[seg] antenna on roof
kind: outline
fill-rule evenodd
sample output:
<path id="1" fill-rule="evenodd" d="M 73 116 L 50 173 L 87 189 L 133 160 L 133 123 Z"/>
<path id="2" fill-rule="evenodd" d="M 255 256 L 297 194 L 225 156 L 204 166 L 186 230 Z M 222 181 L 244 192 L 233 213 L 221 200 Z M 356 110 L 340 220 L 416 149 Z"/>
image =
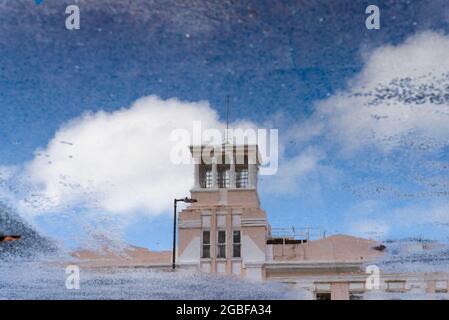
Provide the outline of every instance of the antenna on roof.
<path id="1" fill-rule="evenodd" d="M 225 104 L 226 120 L 226 124 L 225 139 L 225 143 L 228 143 L 228 139 L 229 121 L 229 95 L 226 95 L 225 98 Z"/>

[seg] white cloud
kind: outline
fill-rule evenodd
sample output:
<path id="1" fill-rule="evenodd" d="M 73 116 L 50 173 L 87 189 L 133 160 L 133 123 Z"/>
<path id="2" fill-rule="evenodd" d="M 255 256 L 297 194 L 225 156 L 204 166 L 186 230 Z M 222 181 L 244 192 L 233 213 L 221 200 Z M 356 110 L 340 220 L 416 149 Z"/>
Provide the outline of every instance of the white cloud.
<path id="1" fill-rule="evenodd" d="M 203 128 L 224 128 L 216 113 L 206 102 L 190 103 L 174 99 L 163 101 L 156 97 L 149 97 L 137 101 L 132 107 L 110 113 L 102 112 L 87 114 L 66 124 L 58 131 L 45 149 L 36 152 L 36 158 L 26 166 L 26 174 L 31 177 L 31 183 L 40 186 L 30 197 L 39 197 L 41 201 L 33 200 L 40 208 L 81 204 L 112 212 L 122 213 L 142 209 L 150 214 L 157 214 L 170 209 L 172 197 L 187 195 L 192 183 L 192 171 L 190 167 L 171 164 L 170 157 L 170 133 L 175 129 L 191 130 L 193 121 L 201 121 Z M 410 38 L 400 45 L 379 47 L 365 57 L 365 65 L 360 74 L 350 81 L 348 89 L 316 104 L 314 116 L 281 138 L 279 172 L 264 188 L 277 194 L 296 194 L 310 180 L 319 180 L 319 176 L 336 170 L 322 164 L 329 155 L 324 152 L 323 140 L 349 151 L 368 146 L 374 146 L 384 151 L 400 146 L 405 141 L 420 144 L 447 144 L 449 140 L 449 105 L 446 99 L 448 82 L 444 75 L 449 73 L 449 37 L 433 32 L 425 32 Z M 292 139 L 301 144 L 311 144 L 315 136 L 319 146 L 304 149 L 296 155 L 282 156 L 287 141 Z M 430 92 L 443 99 L 436 103 L 427 96 L 421 100 L 420 94 Z M 248 127 L 258 127 L 253 124 L 240 119 Z M 405 82 L 393 83 L 398 79 L 410 79 Z"/>
<path id="2" fill-rule="evenodd" d="M 375 147 L 382 151 L 388 151 L 405 145 L 418 147 L 425 150 L 439 148 L 449 143 L 449 36 L 433 32 L 424 32 L 411 37 L 401 44 L 383 46 L 365 54 L 365 61 L 363 70 L 349 82 L 346 90 L 317 103 L 315 112 L 304 127 L 308 131 L 299 127 L 296 134 L 298 138 L 318 136 L 325 137 L 332 144 L 336 143 L 347 152 L 359 150 L 364 147 Z"/>
<path id="3" fill-rule="evenodd" d="M 379 83 L 386 83 L 395 78 L 403 78 L 410 77 L 414 79 L 420 80 L 419 78 L 430 73 L 436 75 L 449 71 L 449 60 L 447 56 L 449 52 L 449 37 L 441 33 L 430 31 L 425 31 L 410 37 L 403 42 L 397 45 L 386 45 L 376 49 L 372 52 L 365 52 L 365 66 L 361 73 L 352 81 L 352 86 L 365 87 L 371 89 L 375 88 Z"/>
<path id="4" fill-rule="evenodd" d="M 171 141 L 172 133 L 181 131 L 188 132 L 193 136 L 192 130 L 199 121 L 203 135 L 207 135 L 208 129 L 223 130 L 225 125 L 219 121 L 217 113 L 205 102 L 192 103 L 180 101 L 176 99 L 164 100 L 151 96 L 137 101 L 131 107 L 110 113 L 104 112 L 88 113 L 62 126 L 44 149 L 35 151 L 35 158 L 29 163 L 25 165 L 24 174 L 30 187 L 25 198 L 17 206 L 23 214 L 30 215 L 51 211 L 69 211 L 75 208 L 83 208 L 98 212 L 103 211 L 122 214 L 137 212 L 155 215 L 171 210 L 173 198 L 187 196 L 193 183 L 193 171 L 191 165 L 172 163 L 172 150 L 179 150 L 180 141 Z M 276 194 L 290 194 L 297 191 L 300 185 L 310 173 L 316 172 L 320 167 L 318 163 L 324 157 L 319 151 L 310 149 L 288 159 L 282 156 L 282 145 L 280 151 L 281 162 L 278 174 L 270 178 L 270 190 L 275 190 Z M 260 126 L 239 118 L 230 128 L 254 129 Z M 195 141 L 182 141 L 187 152 L 187 146 Z"/>
<path id="5" fill-rule="evenodd" d="M 290 158 L 283 158 L 279 164 L 279 169 L 276 176 L 266 178 L 267 183 L 263 187 L 263 191 L 279 195 L 288 195 L 295 196 L 299 195 L 301 191 L 301 187 L 305 187 L 309 183 L 308 189 L 313 183 L 309 180 L 311 176 L 320 172 L 323 174 L 325 170 L 327 174 L 330 169 L 320 164 L 321 161 L 325 159 L 325 154 L 319 150 L 311 148 L 302 151 L 301 153 Z"/>
<path id="6" fill-rule="evenodd" d="M 0 182 L 2 185 L 8 180 L 12 177 L 14 176 L 15 171 L 16 171 L 14 167 L 8 166 L 0 165 Z"/>
<path id="7" fill-rule="evenodd" d="M 101 112 L 85 114 L 60 128 L 44 150 L 38 150 L 34 159 L 26 167 L 26 173 L 30 178 L 32 184 L 39 186 L 39 197 L 44 200 L 37 206 L 37 210 L 57 207 L 83 205 L 115 213 L 124 213 L 141 210 L 150 214 L 158 214 L 171 208 L 173 197 L 187 196 L 192 183 L 192 168 L 188 165 L 175 165 L 170 160 L 170 151 L 174 144 L 170 139 L 170 134 L 173 130 L 182 128 L 191 131 L 193 121 L 200 121 L 204 129 L 211 128 L 223 128 L 215 111 L 205 102 L 192 103 L 180 101 L 176 99 L 164 100 L 151 96 L 137 101 L 128 109 L 119 110 L 111 113 Z"/>

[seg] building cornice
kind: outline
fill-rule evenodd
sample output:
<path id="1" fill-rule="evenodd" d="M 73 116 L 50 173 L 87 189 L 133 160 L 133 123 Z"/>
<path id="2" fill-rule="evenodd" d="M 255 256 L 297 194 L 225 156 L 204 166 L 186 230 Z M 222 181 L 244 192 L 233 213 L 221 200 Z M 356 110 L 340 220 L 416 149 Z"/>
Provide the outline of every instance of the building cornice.
<path id="1" fill-rule="evenodd" d="M 337 262 L 335 261 L 277 261 L 273 260 L 265 262 L 265 267 L 268 269 L 289 269 L 293 268 L 302 269 L 319 269 L 340 268 L 361 268 L 364 262 L 352 261 Z"/>

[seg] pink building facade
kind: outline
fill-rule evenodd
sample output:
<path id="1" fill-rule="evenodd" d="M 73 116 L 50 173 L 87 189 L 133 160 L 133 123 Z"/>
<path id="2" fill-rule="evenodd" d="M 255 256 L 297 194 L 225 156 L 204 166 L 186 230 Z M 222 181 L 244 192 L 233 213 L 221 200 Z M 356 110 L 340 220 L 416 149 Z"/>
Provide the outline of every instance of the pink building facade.
<path id="1" fill-rule="evenodd" d="M 178 259 L 180 267 L 196 268 L 204 272 L 238 275 L 260 280 L 264 279 L 264 264 L 266 260 L 266 239 L 268 226 L 265 212 L 261 209 L 257 189 L 257 175 L 259 164 L 257 146 L 234 147 L 227 144 L 226 148 L 219 148 L 212 151 L 211 163 L 205 163 L 201 156 L 205 153 L 204 147 L 198 147 L 198 152 L 191 148 L 195 163 L 194 176 L 194 185 L 190 196 L 198 201 L 179 214 L 178 227 L 179 236 Z"/>
<path id="2" fill-rule="evenodd" d="M 254 280 L 273 281 L 285 283 L 306 293 L 310 299 L 333 299 L 338 300 L 357 299 L 368 293 L 401 294 L 405 292 L 432 296 L 436 293 L 448 293 L 449 274 L 436 272 L 426 273 L 380 274 L 375 289 L 368 287 L 369 275 L 365 267 L 384 254 L 384 248 L 374 241 L 345 235 L 335 235 L 327 237 L 320 233 L 312 240 L 308 230 L 298 236 L 275 235 L 268 222 L 266 214 L 261 208 L 257 188 L 257 178 L 260 162 L 257 146 L 252 145 L 240 146 L 223 145 L 217 148 L 207 149 L 203 146 L 191 147 L 192 156 L 194 160 L 194 184 L 190 197 L 198 201 L 180 212 L 178 222 L 178 234 L 177 259 L 179 268 L 197 270 L 203 272 L 239 276 Z M 210 155 L 204 159 L 204 153 Z"/>

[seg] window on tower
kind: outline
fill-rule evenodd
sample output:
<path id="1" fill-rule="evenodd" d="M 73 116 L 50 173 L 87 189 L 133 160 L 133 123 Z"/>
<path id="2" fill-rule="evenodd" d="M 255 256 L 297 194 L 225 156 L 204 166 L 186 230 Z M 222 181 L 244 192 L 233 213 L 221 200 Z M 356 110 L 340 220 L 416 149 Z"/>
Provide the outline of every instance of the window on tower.
<path id="1" fill-rule="evenodd" d="M 203 231 L 202 240 L 202 258 L 210 258 L 210 232 L 209 230 L 205 230 Z"/>
<path id="2" fill-rule="evenodd" d="M 218 187 L 221 188 L 229 188 L 230 186 L 230 169 L 223 165 L 218 168 L 218 181 L 217 179 Z"/>
<path id="3" fill-rule="evenodd" d="M 205 176 L 205 188 L 212 188 L 213 184 L 213 174 L 211 170 L 207 170 L 209 171 L 206 171 Z"/>
<path id="4" fill-rule="evenodd" d="M 238 166 L 240 167 L 236 168 L 236 187 L 239 188 L 247 188 L 248 186 L 248 179 L 249 175 L 248 174 L 248 170 L 246 166 Z"/>
<path id="5" fill-rule="evenodd" d="M 217 235 L 217 258 L 226 258 L 226 231 L 224 230 L 218 230 Z"/>
<path id="6" fill-rule="evenodd" d="M 203 188 L 212 188 L 213 184 L 212 166 L 210 165 L 203 165 L 201 166 L 200 175 L 200 187 Z"/>
<path id="7" fill-rule="evenodd" d="M 234 230 L 233 233 L 233 257 L 236 258 L 240 258 L 241 256 L 241 231 L 239 230 Z"/>

